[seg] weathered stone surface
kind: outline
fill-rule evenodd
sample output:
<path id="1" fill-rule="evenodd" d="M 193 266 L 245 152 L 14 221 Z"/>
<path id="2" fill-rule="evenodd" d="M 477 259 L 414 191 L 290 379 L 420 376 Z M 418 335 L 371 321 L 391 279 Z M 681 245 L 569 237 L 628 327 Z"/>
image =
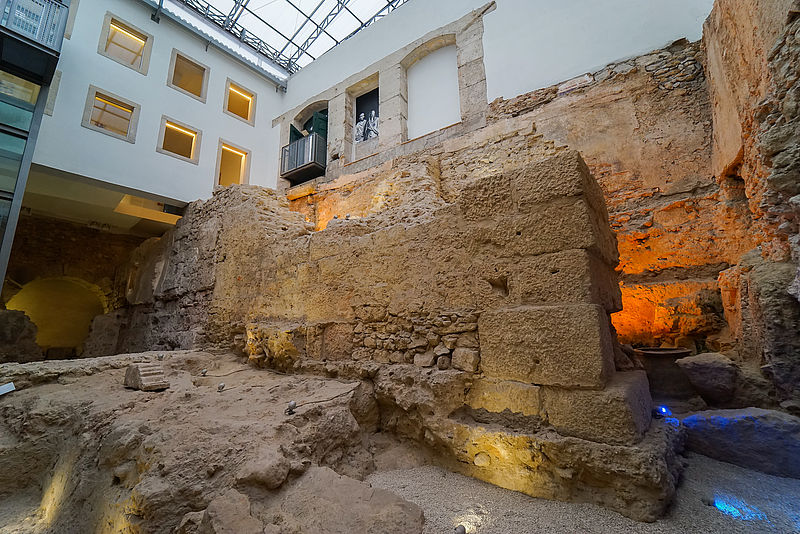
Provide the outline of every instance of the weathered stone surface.
<path id="1" fill-rule="evenodd" d="M 717 405 L 728 402 L 734 394 L 738 372 L 737 368 L 732 360 L 719 353 L 703 353 L 696 355 L 676 360 L 676 363 L 686 375 L 694 387 L 706 401 L 713 405 Z"/>
<path id="2" fill-rule="evenodd" d="M 634 444 L 640 441 L 650 426 L 652 407 L 647 377 L 644 371 L 616 372 L 602 391 L 582 390 L 572 390 L 547 386 L 542 388 L 543 409 L 548 423 L 554 426 L 560 434 L 578 437 L 593 441 L 617 444 Z"/>
<path id="3" fill-rule="evenodd" d="M 479 320 L 481 368 L 488 377 L 545 385 L 576 387 L 602 388 L 613 367 L 613 353 L 606 315 L 600 307 L 589 305 L 573 305 L 569 306 L 534 306 L 506 309 L 483 313 Z"/>
<path id="4" fill-rule="evenodd" d="M 470 372 L 477 372 L 480 361 L 480 356 L 478 351 L 474 349 L 464 348 L 457 348 L 453 351 L 452 358 L 452 364 L 454 368 Z"/>
<path id="5" fill-rule="evenodd" d="M 640 521 L 653 521 L 660 517 L 672 499 L 682 467 L 676 451 L 681 449 L 683 439 L 681 429 L 661 421 L 653 424 L 643 440 L 635 446 L 601 444 L 576 438 L 560 436 L 553 432 L 544 431 L 536 433 L 517 432 L 507 433 L 476 423 L 456 423 L 446 426 L 439 438 L 454 450 L 456 460 L 445 465 L 455 470 L 502 487 L 537 497 L 578 502 L 594 502 L 622 511 L 626 515 Z M 481 454 L 481 465 L 476 465 L 475 460 Z"/>
<path id="6" fill-rule="evenodd" d="M 781 398 L 788 398 L 800 394 L 800 338 L 797 334 L 800 328 L 800 304 L 786 290 L 794 275 L 794 265 L 787 262 L 772 262 L 764 260 L 760 252 L 756 250 L 744 256 L 739 265 L 719 274 L 725 313 L 731 328 L 731 334 L 737 341 L 737 355 L 743 367 L 764 373 L 777 389 Z"/>
<path id="7" fill-rule="evenodd" d="M 43 356 L 42 350 L 36 343 L 37 328 L 24 312 L 13 310 L 0 309 L 0 363 L 15 362 L 26 362 L 42 360 Z"/>
<path id="8" fill-rule="evenodd" d="M 774 475 L 800 478 L 800 418 L 781 412 L 756 408 L 708 411 L 694 414 L 684 418 L 682 422 L 687 431 L 687 448 L 716 459 Z"/>
<path id="9" fill-rule="evenodd" d="M 506 410 L 528 416 L 540 416 L 542 412 L 541 399 L 541 387 L 509 380 L 498 380 L 486 378 L 482 378 L 474 381 L 467 397 L 466 404 L 475 409 L 482 409 L 495 413 L 501 413 Z"/>
<path id="10" fill-rule="evenodd" d="M 247 485 L 263 486 L 268 489 L 275 489 L 281 486 L 288 476 L 290 467 L 289 462 L 280 451 L 273 448 L 266 447 L 262 447 L 257 454 L 241 467 L 236 477 L 237 483 Z"/>
<path id="11" fill-rule="evenodd" d="M 231 488 L 222 495 L 212 501 L 206 509 L 199 527 L 199 534 L 263 534 L 263 528 L 262 523 L 250 515 L 250 503 L 248 497 Z"/>
<path id="12" fill-rule="evenodd" d="M 136 389 L 143 391 L 157 391 L 169 388 L 169 383 L 160 364 L 153 362 L 148 363 L 132 363 L 127 367 L 124 380 L 125 387 Z"/>

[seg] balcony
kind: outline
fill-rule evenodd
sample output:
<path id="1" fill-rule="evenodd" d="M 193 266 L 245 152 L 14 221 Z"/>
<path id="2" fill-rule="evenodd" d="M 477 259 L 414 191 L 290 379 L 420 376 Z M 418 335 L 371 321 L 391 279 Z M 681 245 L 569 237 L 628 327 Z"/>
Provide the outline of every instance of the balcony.
<path id="1" fill-rule="evenodd" d="M 69 12 L 69 0 L 0 0 L 0 38 L 2 38 L 2 53 L 0 57 L 0 68 L 41 84 L 50 84 L 61 49 Z"/>
<path id="2" fill-rule="evenodd" d="M 326 138 L 316 133 L 312 133 L 299 139 L 282 148 L 281 159 L 281 177 L 288 180 L 293 186 L 324 175 L 326 167 Z"/>

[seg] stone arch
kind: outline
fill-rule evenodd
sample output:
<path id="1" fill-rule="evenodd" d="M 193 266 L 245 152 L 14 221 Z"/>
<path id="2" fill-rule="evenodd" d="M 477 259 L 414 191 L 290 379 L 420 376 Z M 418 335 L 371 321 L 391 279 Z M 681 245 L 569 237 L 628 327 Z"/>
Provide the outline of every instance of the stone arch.
<path id="1" fill-rule="evenodd" d="M 81 347 L 87 336 L 93 318 L 110 311 L 110 304 L 107 294 L 98 286 L 76 277 L 51 277 L 36 279 L 24 284 L 16 294 L 10 298 L 6 304 L 7 309 L 23 311 L 38 328 L 36 343 L 45 350 L 56 349 L 64 356 L 76 355 L 81 351 Z"/>
<path id="2" fill-rule="evenodd" d="M 443 47 L 456 45 L 456 33 L 450 33 L 435 37 L 420 45 L 406 55 L 400 63 L 406 70 L 421 59 L 431 53 Z"/>
<path id="3" fill-rule="evenodd" d="M 408 53 L 401 62 L 403 73 L 405 99 L 401 101 L 401 115 L 405 121 L 404 140 L 417 138 L 458 123 L 462 121 L 462 116 L 458 61 L 458 50 L 456 34 L 449 33 L 432 38 L 418 46 Z"/>
<path id="4" fill-rule="evenodd" d="M 310 104 L 297 114 L 293 120 L 293 124 L 298 128 L 302 128 L 302 125 L 311 118 L 314 113 L 327 109 L 329 106 L 329 100 L 319 100 Z"/>

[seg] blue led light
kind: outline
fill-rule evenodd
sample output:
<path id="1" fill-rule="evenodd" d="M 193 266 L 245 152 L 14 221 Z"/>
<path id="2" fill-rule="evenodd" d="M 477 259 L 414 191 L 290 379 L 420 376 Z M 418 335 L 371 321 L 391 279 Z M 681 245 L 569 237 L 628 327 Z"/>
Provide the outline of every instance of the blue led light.
<path id="1" fill-rule="evenodd" d="M 671 416 L 672 414 L 671 410 L 666 406 L 662 405 L 661 405 L 657 407 L 658 414 L 659 413 L 664 416 Z"/>
<path id="2" fill-rule="evenodd" d="M 757 520 L 767 520 L 766 516 L 762 511 L 755 507 L 751 506 L 737 498 L 725 495 L 715 495 L 714 501 L 714 505 L 720 512 L 733 518 L 746 521 Z"/>

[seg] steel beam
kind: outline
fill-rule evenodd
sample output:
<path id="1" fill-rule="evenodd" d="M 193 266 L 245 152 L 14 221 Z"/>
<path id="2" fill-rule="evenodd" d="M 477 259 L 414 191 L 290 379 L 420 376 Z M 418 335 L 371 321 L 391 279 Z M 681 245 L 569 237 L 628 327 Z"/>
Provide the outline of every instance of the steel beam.
<path id="1" fill-rule="evenodd" d="M 306 40 L 289 58 L 290 66 L 295 67 L 297 62 L 303 54 L 307 54 L 307 50 L 323 32 L 327 33 L 324 29 L 328 26 L 335 20 L 339 13 L 345 9 L 349 0 L 337 0 L 335 5 L 328 14 L 317 26 L 317 28 Z M 339 44 L 339 41 L 333 38 L 336 44 Z"/>

